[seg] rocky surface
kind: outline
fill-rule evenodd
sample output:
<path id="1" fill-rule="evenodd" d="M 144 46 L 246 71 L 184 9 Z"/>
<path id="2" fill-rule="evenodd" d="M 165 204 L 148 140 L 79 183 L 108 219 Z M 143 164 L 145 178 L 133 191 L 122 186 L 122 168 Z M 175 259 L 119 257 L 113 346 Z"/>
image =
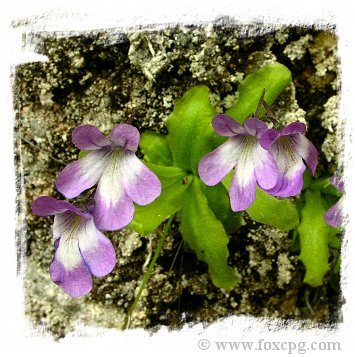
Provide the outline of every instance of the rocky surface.
<path id="1" fill-rule="evenodd" d="M 52 195 L 60 199 L 54 185 L 57 173 L 69 162 L 77 157 L 78 151 L 71 142 L 71 132 L 79 124 L 93 124 L 106 133 L 116 124 L 129 118 L 141 130 L 148 128 L 164 133 L 164 121 L 171 112 L 175 102 L 186 90 L 201 82 L 211 88 L 211 102 L 222 112 L 231 107 L 236 99 L 238 85 L 245 76 L 266 63 L 277 61 L 286 65 L 292 71 L 293 81 L 273 106 L 276 115 L 285 123 L 297 120 L 307 123 L 309 127 L 308 135 L 321 150 L 318 175 L 330 173 L 341 164 L 342 120 L 338 115 L 337 39 L 332 28 L 281 27 L 272 29 L 261 24 L 241 25 L 223 19 L 204 27 L 182 26 L 160 30 L 149 29 L 118 34 L 113 32 L 97 32 L 65 37 L 41 33 L 33 34 L 38 51 L 48 57 L 48 62 L 24 64 L 16 68 L 14 79 L 14 104 L 17 115 L 15 126 L 15 139 L 18 188 L 18 235 L 19 255 L 23 254 L 24 289 L 26 315 L 37 327 L 46 328 L 57 339 L 72 330 L 76 321 L 95 326 L 121 328 L 128 308 L 132 302 L 157 243 L 161 230 L 147 237 L 142 237 L 128 229 L 108 234 L 115 246 L 118 258 L 116 268 L 107 278 L 95 279 L 95 288 L 86 298 L 70 299 L 49 279 L 48 268 L 53 255 L 53 243 L 51 235 L 52 218 L 35 217 L 30 210 L 31 201 L 39 195 Z M 206 266 L 184 247 L 178 250 L 181 240 L 177 223 L 173 224 L 150 281 L 132 318 L 131 327 L 142 326 L 148 328 L 165 325 L 175 328 L 187 322 L 211 322 L 228 315 L 248 314 L 256 316 L 302 319 L 323 323 L 337 321 L 337 296 L 327 285 L 314 290 L 302 283 L 304 268 L 297 260 L 297 253 L 291 253 L 291 236 L 268 226 L 253 223 L 245 216 L 245 224 L 230 242 L 230 264 L 238 268 L 242 283 L 229 293 L 214 287 L 208 277 Z"/>

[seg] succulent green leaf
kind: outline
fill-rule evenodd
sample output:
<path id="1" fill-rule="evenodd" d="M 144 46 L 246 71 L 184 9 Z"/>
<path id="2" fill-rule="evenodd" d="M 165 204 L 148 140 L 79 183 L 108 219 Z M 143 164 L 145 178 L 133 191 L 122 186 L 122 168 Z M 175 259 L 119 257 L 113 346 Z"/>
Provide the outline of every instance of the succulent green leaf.
<path id="1" fill-rule="evenodd" d="M 158 165 L 154 163 L 148 162 L 144 162 L 145 165 L 157 175 L 162 185 L 162 190 L 163 190 L 168 187 L 174 182 L 178 179 L 182 179 L 181 180 L 189 174 L 186 171 L 180 168 L 174 166 L 170 166 Z"/>
<path id="2" fill-rule="evenodd" d="M 255 71 L 247 76 L 240 84 L 238 88 L 239 96 L 235 105 L 225 113 L 233 118 L 238 122 L 243 123 L 245 119 L 247 119 L 250 114 L 255 112 L 258 102 L 264 88 L 266 90 L 264 98 L 268 105 L 271 105 L 286 86 L 289 85 L 292 79 L 291 74 L 288 68 L 281 64 L 276 62 L 267 65 Z M 266 112 L 262 108 L 261 113 Z"/>
<path id="3" fill-rule="evenodd" d="M 87 151 L 81 150 L 78 155 L 78 159 L 80 159 L 84 157 L 85 156 L 91 152 L 89 151 Z"/>
<path id="4" fill-rule="evenodd" d="M 200 180 L 195 177 L 184 197 L 184 205 L 182 211 L 182 220 L 180 228 L 184 239 L 195 252 L 198 258 L 208 264 L 210 276 L 214 285 L 220 288 L 228 289 L 234 287 L 238 282 L 238 278 L 232 268 L 227 265 L 227 259 L 229 254 L 227 246 L 229 238 L 226 234 L 222 224 L 217 218 L 209 206 L 208 201 L 202 190 Z"/>
<path id="5" fill-rule="evenodd" d="M 294 204 L 288 199 L 278 199 L 266 193 L 257 187 L 256 192 L 256 198 L 251 206 L 246 211 L 252 219 L 258 222 L 274 226 L 281 230 L 286 231 L 293 229 L 297 227 L 299 223 L 299 218 L 298 213 Z"/>
<path id="6" fill-rule="evenodd" d="M 328 263 L 329 253 L 328 244 L 333 231 L 333 229 L 325 223 L 323 216 L 325 211 L 324 203 L 319 191 L 315 191 L 307 190 L 305 193 L 305 204 L 301 213 L 301 222 L 298 228 L 301 252 L 299 259 L 302 261 L 306 268 L 306 275 L 303 281 L 313 287 L 321 286 L 323 283 L 323 278 L 330 268 Z"/>
<path id="7" fill-rule="evenodd" d="M 236 213 L 231 210 L 228 192 L 222 183 L 215 186 L 207 186 L 201 182 L 201 187 L 204 194 L 207 197 L 209 205 L 218 220 L 222 222 L 225 229 L 227 233 L 232 233 L 236 231 L 242 224 L 242 219 L 240 211 Z"/>
<path id="8" fill-rule="evenodd" d="M 191 183 L 192 181 L 192 176 L 188 176 L 185 171 L 179 168 L 162 166 L 146 163 L 149 168 L 156 173 L 160 180 L 162 185 L 162 193 L 157 199 L 148 205 L 144 206 L 135 205 L 135 211 L 134 218 L 129 227 L 139 233 L 140 235 L 145 236 L 151 233 L 167 218 L 182 208 L 183 204 L 183 195 Z"/>
<path id="9" fill-rule="evenodd" d="M 209 99 L 209 90 L 207 86 L 200 85 L 192 88 L 176 103 L 174 109 L 165 122 L 169 132 L 167 139 L 172 153 L 174 165 L 198 175 L 197 168 L 198 163 L 203 156 L 211 151 L 221 142 L 212 127 L 212 120 L 216 114 L 216 112 Z"/>
<path id="10" fill-rule="evenodd" d="M 296 252 L 300 250 L 300 244 L 298 230 L 295 229 L 292 234 L 291 248 L 291 252 Z"/>
<path id="11" fill-rule="evenodd" d="M 341 263 L 341 257 L 339 256 L 332 271 L 329 279 L 329 283 L 333 290 L 337 292 L 338 294 L 340 291 L 340 281 Z"/>
<path id="12" fill-rule="evenodd" d="M 168 144 L 166 135 L 161 134 L 150 131 L 145 131 L 141 136 L 139 145 L 143 154 L 144 154 L 144 159 L 149 162 L 160 165 L 168 166 L 172 166 L 173 162 L 171 152 Z"/>
<path id="13" fill-rule="evenodd" d="M 319 190 L 323 195 L 330 196 L 335 196 L 332 198 L 338 198 L 340 197 L 344 194 L 340 192 L 330 183 L 329 177 L 325 178 L 323 177 L 313 181 L 309 187 L 313 190 Z"/>
<path id="14" fill-rule="evenodd" d="M 309 170 L 305 170 L 304 174 L 303 175 L 303 184 L 302 191 L 306 190 L 314 181 L 313 182 L 313 178 Z"/>
<path id="15" fill-rule="evenodd" d="M 340 250 L 341 248 L 341 243 L 339 239 L 336 235 L 331 235 L 329 239 L 329 243 L 328 244 L 330 248 Z"/>

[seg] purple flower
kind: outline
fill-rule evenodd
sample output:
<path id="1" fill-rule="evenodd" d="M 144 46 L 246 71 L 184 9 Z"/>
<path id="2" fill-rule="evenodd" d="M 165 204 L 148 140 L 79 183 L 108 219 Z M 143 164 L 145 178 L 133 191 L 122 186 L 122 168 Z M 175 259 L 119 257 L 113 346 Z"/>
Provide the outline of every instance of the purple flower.
<path id="1" fill-rule="evenodd" d="M 114 248 L 110 240 L 97 229 L 91 214 L 83 211 L 69 203 L 64 201 L 60 201 L 50 196 L 40 196 L 32 203 L 32 211 L 39 216 L 45 216 L 54 215 L 53 233 L 55 252 L 54 258 L 50 266 L 50 275 L 54 283 L 58 285 L 68 294 L 73 297 L 79 297 L 88 294 L 93 287 L 92 276 L 102 277 L 110 273 L 114 268 L 116 261 L 116 256 Z"/>
<path id="2" fill-rule="evenodd" d="M 275 162 L 271 154 L 266 150 L 261 147 L 259 142 L 260 138 L 268 129 L 265 123 L 258 119 L 252 117 L 247 119 L 242 126 L 233 119 L 226 115 L 217 115 L 213 120 L 212 125 L 218 135 L 230 137 L 227 141 L 213 151 L 202 158 L 199 163 L 198 168 L 199 174 L 203 182 L 210 186 L 216 185 L 235 167 L 235 173 L 231 181 L 229 192 L 231 207 L 233 211 L 241 211 L 246 209 L 251 205 L 255 198 L 257 184 L 264 190 L 270 189 L 276 185 L 278 170 Z"/>
<path id="3" fill-rule="evenodd" d="M 161 194 L 161 185 L 157 176 L 142 163 L 135 155 L 140 137 L 138 130 L 133 126 L 126 124 L 118 124 L 111 130 L 110 139 L 106 138 L 95 126 L 85 125 L 77 127 L 73 132 L 72 138 L 73 142 L 79 149 L 91 152 L 82 158 L 66 166 L 57 178 L 56 185 L 58 191 L 68 198 L 73 198 L 98 183 L 94 198 L 95 202 L 94 215 L 95 225 L 102 230 L 117 230 L 129 224 L 133 218 L 134 210 L 133 202 L 139 205 L 146 205 L 155 200 Z"/>
<path id="4" fill-rule="evenodd" d="M 343 196 L 332 206 L 325 212 L 324 217 L 325 222 L 329 225 L 335 228 L 339 227 L 342 223 L 343 218 L 342 211 L 344 196 Z M 344 193 L 344 184 L 340 176 L 336 174 L 329 178 L 330 182 L 339 192 Z"/>
<path id="5" fill-rule="evenodd" d="M 261 146 L 272 154 L 277 164 L 279 173 L 276 185 L 272 188 L 265 191 L 275 196 L 286 197 L 294 196 L 300 193 L 303 185 L 303 174 L 306 168 L 302 160 L 305 160 L 312 174 L 314 174 L 318 162 L 317 155 L 317 151 L 313 144 L 303 135 L 306 131 L 306 127 L 303 123 L 295 122 L 285 126 L 280 132 L 273 128 L 266 131 L 262 136 L 260 140 Z"/>

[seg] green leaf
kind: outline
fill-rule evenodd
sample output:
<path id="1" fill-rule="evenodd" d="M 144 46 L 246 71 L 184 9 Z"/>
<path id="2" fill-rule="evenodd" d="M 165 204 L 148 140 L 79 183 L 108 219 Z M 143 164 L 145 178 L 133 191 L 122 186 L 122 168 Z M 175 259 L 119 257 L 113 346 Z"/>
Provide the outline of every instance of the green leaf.
<path id="1" fill-rule="evenodd" d="M 291 248 L 291 252 L 296 252 L 300 250 L 300 244 L 298 230 L 294 230 L 292 234 Z"/>
<path id="2" fill-rule="evenodd" d="M 195 252 L 198 258 L 208 264 L 210 275 L 213 283 L 216 287 L 228 289 L 233 287 L 238 283 L 238 279 L 233 269 L 227 265 L 227 259 L 229 254 L 227 246 L 229 240 L 226 234 L 222 224 L 216 217 L 208 205 L 208 201 L 201 188 L 200 179 L 194 178 L 193 182 L 184 196 L 184 206 L 182 212 L 182 220 L 180 228 L 184 239 Z"/>
<path id="3" fill-rule="evenodd" d="M 321 177 L 320 179 L 314 180 L 310 186 L 310 189 L 314 191 L 314 190 L 318 190 L 327 204 L 326 207 L 330 208 L 329 207 L 334 205 L 343 195 L 343 193 L 337 190 L 330 182 L 329 177 L 323 178 L 325 177 Z"/>
<path id="4" fill-rule="evenodd" d="M 157 199 L 150 204 L 145 206 L 141 206 L 135 205 L 135 211 L 134 218 L 129 227 L 139 233 L 140 235 L 145 236 L 151 233 L 168 217 L 182 208 L 183 204 L 183 195 L 191 183 L 192 181 L 192 176 L 188 176 L 185 171 L 175 167 L 167 167 L 146 163 L 147 166 L 158 175 L 162 185 L 162 193 Z"/>
<path id="5" fill-rule="evenodd" d="M 329 178 L 330 177 L 326 178 L 323 177 L 313 181 L 310 187 L 313 190 L 318 190 L 324 195 L 333 196 L 337 198 L 340 198 L 343 194 L 343 193 L 337 190 L 330 182 Z"/>
<path id="6" fill-rule="evenodd" d="M 301 222 L 298 228 L 301 251 L 299 258 L 302 261 L 306 268 L 306 275 L 303 281 L 313 287 L 321 286 L 323 283 L 323 278 L 330 268 L 328 262 L 329 254 L 328 243 L 333 230 L 325 222 L 323 217 L 325 210 L 322 197 L 318 191 L 307 190 L 305 193 L 305 204 L 301 213 Z"/>
<path id="7" fill-rule="evenodd" d="M 225 177 L 222 181 L 222 183 L 227 190 L 229 190 L 230 184 L 233 177 L 235 173 L 234 169 L 233 171 L 232 169 Z"/>
<path id="8" fill-rule="evenodd" d="M 197 168 L 198 163 L 203 156 L 213 150 L 221 141 L 215 133 L 212 127 L 212 120 L 217 113 L 209 101 L 209 90 L 207 86 L 200 85 L 192 88 L 176 103 L 174 109 L 165 122 L 169 132 L 167 139 L 172 153 L 174 165 L 198 175 Z"/>
<path id="9" fill-rule="evenodd" d="M 340 281 L 341 263 L 341 257 L 339 256 L 332 271 L 329 279 L 329 283 L 331 287 L 335 292 L 340 293 L 341 289 L 340 288 Z"/>
<path id="10" fill-rule="evenodd" d="M 329 247 L 335 249 L 340 250 L 341 248 L 341 243 L 339 239 L 336 235 L 331 235 L 329 239 L 329 244 L 328 242 Z"/>
<path id="11" fill-rule="evenodd" d="M 236 231 L 242 224 L 241 212 L 236 213 L 231 210 L 230 206 L 230 202 L 228 192 L 225 187 L 221 184 L 214 186 L 207 186 L 201 182 L 201 187 L 203 192 L 208 199 L 208 203 L 210 207 L 214 213 L 217 219 L 222 222 L 227 233 L 232 233 Z"/>
<path id="12" fill-rule="evenodd" d="M 232 117 L 238 122 L 242 124 L 248 117 L 250 114 L 255 112 L 258 102 L 264 88 L 266 91 L 264 99 L 270 107 L 275 100 L 282 91 L 292 80 L 291 73 L 288 68 L 281 64 L 276 62 L 267 65 L 255 71 L 247 76 L 240 84 L 238 88 L 239 96 L 237 101 L 234 106 L 227 111 L 226 114 Z M 266 111 L 262 108 L 261 114 Z"/>
<path id="13" fill-rule="evenodd" d="M 160 134 L 150 131 L 145 131 L 141 136 L 139 145 L 143 154 L 144 154 L 144 159 L 149 162 L 160 165 L 168 166 L 172 166 L 173 162 L 171 152 L 168 144 L 166 135 Z"/>
<path id="14" fill-rule="evenodd" d="M 89 151 L 87 151 L 81 150 L 78 155 L 78 159 L 80 159 L 84 157 L 91 152 Z"/>
<path id="15" fill-rule="evenodd" d="M 312 183 L 313 181 L 314 183 L 313 178 L 309 170 L 305 170 L 304 174 L 303 175 L 303 184 L 302 191 L 306 190 Z"/>
<path id="16" fill-rule="evenodd" d="M 299 223 L 299 218 L 298 213 L 294 204 L 290 200 L 286 199 L 278 199 L 266 193 L 257 187 L 256 192 L 256 198 L 251 206 L 246 211 L 252 219 L 258 222 L 274 226 L 281 230 L 286 231 L 293 229 L 297 227 Z"/>
<path id="17" fill-rule="evenodd" d="M 170 166 L 160 165 L 150 162 L 148 162 L 144 161 L 144 164 L 156 174 L 163 185 L 164 185 L 168 184 L 171 180 L 175 180 L 175 178 L 177 178 L 182 177 L 187 175 L 186 171 L 180 168 L 174 166 Z"/>

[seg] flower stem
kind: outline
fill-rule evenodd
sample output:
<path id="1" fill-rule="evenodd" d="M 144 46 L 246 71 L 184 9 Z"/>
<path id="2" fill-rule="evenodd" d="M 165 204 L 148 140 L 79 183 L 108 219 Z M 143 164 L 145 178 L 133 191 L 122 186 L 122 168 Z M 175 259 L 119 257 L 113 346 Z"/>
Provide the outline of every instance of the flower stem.
<path id="1" fill-rule="evenodd" d="M 264 88 L 259 100 L 258 104 L 257 105 L 256 111 L 255 112 L 255 116 L 258 117 L 260 113 L 261 105 L 263 104 L 264 100 L 264 96 L 266 91 L 265 88 Z"/>
<path id="2" fill-rule="evenodd" d="M 140 299 L 142 293 L 152 274 L 156 261 L 160 254 L 160 252 L 164 243 L 169 230 L 173 219 L 173 215 L 169 217 L 168 221 L 165 226 L 162 236 L 161 236 L 156 249 L 153 257 L 144 276 L 143 280 L 140 287 L 135 299 L 133 303 L 129 309 L 122 329 L 124 330 L 128 328 L 132 314 L 136 307 Z"/>

